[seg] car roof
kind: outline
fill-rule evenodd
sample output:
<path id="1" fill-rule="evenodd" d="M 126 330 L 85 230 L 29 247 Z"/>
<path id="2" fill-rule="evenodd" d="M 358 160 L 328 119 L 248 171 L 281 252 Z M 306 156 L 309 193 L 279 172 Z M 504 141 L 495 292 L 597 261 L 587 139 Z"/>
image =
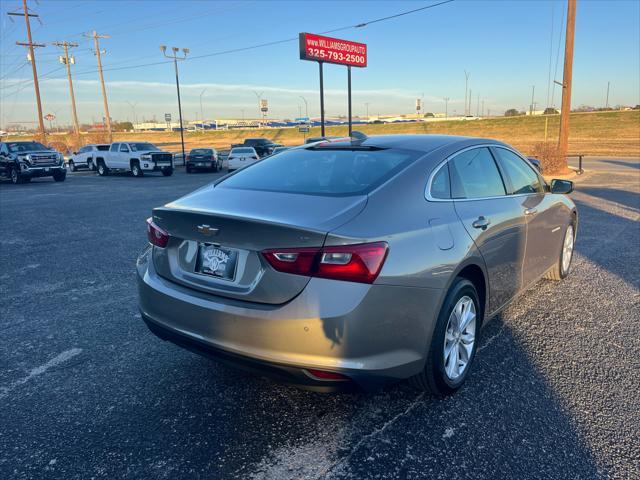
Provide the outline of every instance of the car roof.
<path id="1" fill-rule="evenodd" d="M 478 144 L 485 144 L 506 145 L 499 141 L 477 137 L 471 137 L 447 135 L 415 134 L 400 134 L 396 135 L 387 135 L 369 136 L 362 140 L 357 140 L 357 144 L 361 146 L 369 146 L 387 148 L 401 148 L 413 150 L 422 151 L 426 153 L 444 147 L 458 147 L 462 148 Z M 338 145 L 351 139 L 347 137 L 336 140 L 321 142 L 307 145 L 310 147 L 318 147 L 334 145 Z"/>

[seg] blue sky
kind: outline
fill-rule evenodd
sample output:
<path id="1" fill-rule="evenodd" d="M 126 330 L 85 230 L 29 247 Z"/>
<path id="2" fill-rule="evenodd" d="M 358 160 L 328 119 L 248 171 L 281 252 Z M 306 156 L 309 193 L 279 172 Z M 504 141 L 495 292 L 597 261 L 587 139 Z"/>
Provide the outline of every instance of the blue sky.
<path id="1" fill-rule="evenodd" d="M 301 30 L 316 33 L 357 24 L 437 2 L 375 1 L 290 1 L 44 0 L 28 2 L 43 22 L 33 21 L 33 41 L 43 43 L 66 40 L 78 42 L 73 73 L 80 122 L 102 118 L 102 103 L 91 40 L 81 34 L 93 30 L 112 36 L 100 45 L 109 52 L 103 58 L 111 112 L 115 119 L 133 119 L 133 103 L 139 120 L 170 112 L 177 117 L 173 68 L 171 63 L 132 68 L 127 67 L 163 61 L 159 44 L 189 48 L 192 57 L 296 37 Z M 346 29 L 331 35 L 368 44 L 368 68 L 353 70 L 353 113 L 363 115 L 368 101 L 370 114 L 413 113 L 416 97 L 424 96 L 427 111 L 444 111 L 443 97 L 450 97 L 449 113 L 464 111 L 464 70 L 471 71 L 472 109 L 475 114 L 478 92 L 492 114 L 510 108 L 528 109 L 533 84 L 538 105 L 547 104 L 550 51 L 552 81 L 567 1 L 458 1 L 361 28 Z M 206 118 L 225 118 L 257 115 L 255 91 L 263 92 L 270 104 L 270 116 L 295 118 L 306 97 L 312 117 L 319 114 L 317 64 L 299 60 L 297 40 L 266 47 L 180 62 L 184 115 L 188 120 L 199 116 L 201 90 Z M 578 0 L 577 15 L 573 104 L 604 105 L 607 81 L 611 82 L 610 104 L 640 104 L 640 1 Z M 35 109 L 31 70 L 25 59 L 25 49 L 14 42 L 27 40 L 23 20 L 14 16 L 13 23 L 5 13 L 16 10 L 22 3 L 16 0 L 1 1 L 0 65 L 1 123 L 35 120 Z M 68 83 L 54 45 L 36 51 L 44 111 L 55 113 L 62 124 L 70 120 Z M 329 115 L 346 114 L 346 68 L 325 65 L 326 110 Z M 556 77 L 561 80 L 564 43 L 562 39 Z M 555 88 L 554 104 L 558 105 L 560 92 Z"/>

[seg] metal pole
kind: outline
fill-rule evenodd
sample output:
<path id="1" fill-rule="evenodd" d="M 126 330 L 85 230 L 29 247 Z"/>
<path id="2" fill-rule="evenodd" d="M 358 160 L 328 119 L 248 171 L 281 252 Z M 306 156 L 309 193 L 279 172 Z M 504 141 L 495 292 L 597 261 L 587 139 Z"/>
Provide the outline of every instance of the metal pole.
<path id="1" fill-rule="evenodd" d="M 201 126 L 201 131 L 204 131 L 204 125 L 203 108 L 202 97 L 204 93 L 205 93 L 207 89 L 205 89 L 201 92 L 200 97 L 200 108 Z"/>
<path id="2" fill-rule="evenodd" d="M 535 85 L 532 85 L 532 95 L 530 107 L 530 115 L 533 116 L 534 106 L 534 105 Z"/>
<path id="3" fill-rule="evenodd" d="M 182 114 L 181 107 L 181 101 L 179 84 L 179 80 L 177 63 L 177 59 L 174 55 L 174 62 L 176 81 L 178 102 L 179 112 L 180 130 L 181 138 L 181 147 L 182 151 L 183 165 L 186 165 L 186 160 L 184 142 L 184 134 Z"/>
<path id="4" fill-rule="evenodd" d="M 466 70 L 464 71 L 465 75 L 465 117 L 467 114 L 467 97 L 468 85 L 468 81 L 470 74 Z"/>
<path id="5" fill-rule="evenodd" d="M 469 89 L 468 103 L 468 107 L 467 112 L 469 113 L 465 114 L 469 116 L 471 115 L 471 109 L 472 95 L 472 91 L 473 90 Z"/>
<path id="6" fill-rule="evenodd" d="M 605 104 L 605 108 L 607 108 L 608 110 L 609 102 L 609 97 L 610 85 L 610 81 L 608 81 L 607 84 L 606 100 Z"/>
<path id="7" fill-rule="evenodd" d="M 567 19 L 565 41 L 565 52 L 562 99 L 559 140 L 558 143 L 558 156 L 563 165 L 563 169 L 567 169 L 567 162 L 566 157 L 568 149 L 569 126 L 571 103 L 572 73 L 575 29 L 576 5 L 576 0 L 568 0 Z"/>
<path id="8" fill-rule="evenodd" d="M 299 98 L 300 98 L 304 101 L 305 105 L 305 113 L 307 118 L 309 117 L 308 108 L 308 104 L 306 98 L 302 96 L 299 96 Z M 302 116 L 300 111 L 300 117 Z"/>
<path id="9" fill-rule="evenodd" d="M 352 131 L 352 98 L 351 75 L 351 66 L 349 65 L 347 66 L 348 74 L 348 129 L 349 137 L 351 137 Z"/>
<path id="10" fill-rule="evenodd" d="M 324 96 L 323 73 L 323 62 L 318 62 L 319 66 L 320 93 L 321 127 L 321 136 L 325 137 L 325 121 L 324 100 Z"/>
<path id="11" fill-rule="evenodd" d="M 72 80 L 70 65 L 71 64 L 69 56 L 68 48 L 77 46 L 77 43 L 71 43 L 66 41 L 64 42 L 56 42 L 55 45 L 63 48 L 64 52 L 64 62 L 66 66 L 71 100 L 72 112 L 72 117 L 74 124 L 74 130 L 77 137 L 79 138 L 80 134 L 79 124 L 77 114 L 75 98 Z"/>

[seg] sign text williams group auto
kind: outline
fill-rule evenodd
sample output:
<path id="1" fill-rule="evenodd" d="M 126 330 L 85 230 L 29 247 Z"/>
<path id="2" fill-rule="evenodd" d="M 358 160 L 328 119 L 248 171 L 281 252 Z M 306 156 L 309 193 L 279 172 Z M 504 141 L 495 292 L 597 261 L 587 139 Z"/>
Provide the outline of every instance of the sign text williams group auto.
<path id="1" fill-rule="evenodd" d="M 299 37 L 300 45 L 300 59 L 331 63 L 356 67 L 367 67 L 367 48 L 366 44 L 328 37 L 307 33 L 300 33 Z"/>

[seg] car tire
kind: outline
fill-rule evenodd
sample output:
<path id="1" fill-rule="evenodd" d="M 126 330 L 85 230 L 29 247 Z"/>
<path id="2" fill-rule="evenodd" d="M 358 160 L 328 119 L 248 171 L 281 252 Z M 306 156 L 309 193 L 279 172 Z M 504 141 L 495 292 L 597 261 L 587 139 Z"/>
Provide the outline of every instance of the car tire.
<path id="1" fill-rule="evenodd" d="M 102 160 L 98 160 L 97 165 L 97 171 L 100 176 L 105 176 L 109 175 L 109 170 L 104 161 Z"/>
<path id="2" fill-rule="evenodd" d="M 60 172 L 54 172 L 52 176 L 55 182 L 61 182 L 65 181 L 67 173 L 65 172 L 67 171 L 62 171 Z"/>
<path id="3" fill-rule="evenodd" d="M 15 167 L 11 167 L 9 176 L 12 184 L 15 184 L 13 185 L 24 183 L 24 177 L 21 176 L 18 169 Z"/>
<path id="4" fill-rule="evenodd" d="M 68 163 L 68 167 L 71 172 L 75 172 L 77 171 L 77 167 L 76 167 L 74 162 L 71 159 Z"/>
<path id="5" fill-rule="evenodd" d="M 472 367 L 479 340 L 479 334 L 483 316 L 483 312 L 477 291 L 473 283 L 466 279 L 457 277 L 449 290 L 438 315 L 425 365 L 423 371 L 411 378 L 411 383 L 419 389 L 440 396 L 452 394 L 460 388 L 466 380 Z M 460 327 L 460 320 L 467 324 Z"/>
<path id="6" fill-rule="evenodd" d="M 193 171 L 190 166 L 187 165 L 186 168 L 186 173 L 190 174 L 190 173 L 194 172 Z"/>
<path id="7" fill-rule="evenodd" d="M 87 168 L 91 171 L 95 171 L 96 168 L 94 164 L 93 159 L 88 159 L 87 164 Z"/>
<path id="8" fill-rule="evenodd" d="M 131 170 L 132 173 L 134 177 L 141 177 L 145 174 L 142 170 L 138 161 L 133 161 L 130 166 Z"/>
<path id="9" fill-rule="evenodd" d="M 573 256 L 575 241 L 575 227 L 573 222 L 566 227 L 558 260 L 554 266 L 545 274 L 545 278 L 556 281 L 559 281 L 567 277 L 570 272 L 571 264 Z"/>
<path id="10" fill-rule="evenodd" d="M 163 168 L 162 171 L 163 176 L 167 177 L 172 175 L 173 173 L 173 168 L 169 167 L 165 168 Z"/>

